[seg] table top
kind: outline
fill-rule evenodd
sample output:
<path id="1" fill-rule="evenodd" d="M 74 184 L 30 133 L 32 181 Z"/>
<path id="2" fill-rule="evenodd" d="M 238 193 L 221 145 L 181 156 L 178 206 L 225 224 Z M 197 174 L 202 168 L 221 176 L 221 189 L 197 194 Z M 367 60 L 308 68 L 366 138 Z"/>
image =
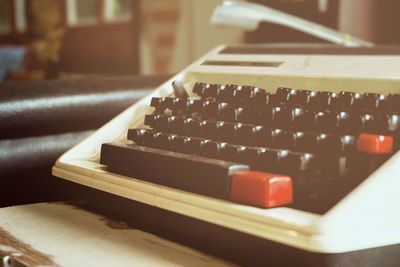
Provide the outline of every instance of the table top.
<path id="1" fill-rule="evenodd" d="M 232 264 L 201 252 L 131 227 L 124 223 L 81 209 L 79 205 L 63 203 L 41 203 L 9 207 L 0 209 L 0 254 L 6 267 L 9 262 L 13 267 L 22 265 L 33 266 L 129 266 L 133 265 L 148 266 L 228 266 Z"/>

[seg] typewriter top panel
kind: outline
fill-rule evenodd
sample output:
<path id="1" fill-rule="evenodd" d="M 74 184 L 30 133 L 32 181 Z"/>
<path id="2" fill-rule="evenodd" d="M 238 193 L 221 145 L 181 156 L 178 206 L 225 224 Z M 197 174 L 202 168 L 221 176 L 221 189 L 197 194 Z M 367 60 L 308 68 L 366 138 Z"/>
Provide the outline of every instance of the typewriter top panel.
<path id="1" fill-rule="evenodd" d="M 387 94 L 399 92 L 400 86 L 400 50 L 394 47 L 354 50 L 344 55 L 338 47 L 322 46 L 314 54 L 310 54 L 311 48 L 305 47 L 301 49 L 290 47 L 278 48 L 274 46 L 270 47 L 258 46 L 252 48 L 222 47 L 217 48 L 195 63 L 188 68 L 185 82 L 192 87 L 192 81 L 200 80 L 208 82 L 244 84 L 252 85 L 274 91 L 279 87 L 289 87 L 297 89 L 320 90 L 326 90 L 335 92 L 344 91 L 381 93 Z"/>

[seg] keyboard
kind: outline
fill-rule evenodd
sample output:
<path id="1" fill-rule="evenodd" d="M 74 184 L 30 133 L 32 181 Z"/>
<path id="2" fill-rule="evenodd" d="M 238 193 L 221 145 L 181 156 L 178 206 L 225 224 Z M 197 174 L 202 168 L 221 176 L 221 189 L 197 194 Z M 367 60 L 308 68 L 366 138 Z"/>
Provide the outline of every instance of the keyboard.
<path id="1" fill-rule="evenodd" d="M 400 130 L 400 94 L 392 94 L 361 93 L 299 90 L 279 87 L 274 94 L 258 87 L 227 84 L 223 85 L 196 82 L 192 91 L 198 97 L 153 97 L 150 104 L 154 109 L 153 113 L 145 115 L 144 124 L 150 128 L 132 128 L 128 130 L 127 139 L 133 142 L 123 145 L 117 143 L 103 144 L 100 161 L 113 172 L 196 193 L 246 203 L 265 208 L 287 205 L 301 210 L 324 213 L 379 167 L 398 150 Z"/>
<path id="2" fill-rule="evenodd" d="M 340 255 L 343 260 L 360 259 L 360 254 L 383 253 L 395 262 L 400 240 L 398 206 L 400 162 L 399 145 L 400 117 L 400 52 L 393 49 L 384 54 L 374 51 L 349 49 L 347 53 L 337 49 L 305 49 L 295 53 L 290 46 L 281 49 L 258 46 L 228 47 L 222 46 L 214 49 L 108 123 L 91 136 L 62 156 L 54 165 L 53 174 L 57 177 L 132 200 L 271 242 L 280 248 L 285 247 L 320 256 Z"/>

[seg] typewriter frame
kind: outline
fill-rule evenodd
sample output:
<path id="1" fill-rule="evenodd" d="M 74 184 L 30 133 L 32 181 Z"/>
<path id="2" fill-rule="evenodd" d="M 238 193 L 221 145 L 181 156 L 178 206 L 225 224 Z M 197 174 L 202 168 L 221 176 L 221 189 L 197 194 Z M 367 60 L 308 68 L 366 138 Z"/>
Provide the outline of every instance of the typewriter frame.
<path id="1" fill-rule="evenodd" d="M 104 165 L 98 163 L 101 144 L 108 142 L 126 142 L 127 129 L 143 125 L 143 116 L 151 110 L 149 106 L 151 98 L 171 95 L 173 90 L 170 82 L 181 79 L 188 90 L 192 88 L 195 81 L 252 85 L 272 91 L 281 86 L 299 89 L 366 92 L 400 93 L 400 75 L 396 75 L 395 68 L 400 69 L 400 54 L 374 55 L 335 55 L 267 54 L 239 54 L 225 53 L 227 46 L 219 46 L 211 51 L 165 83 L 150 94 L 127 109 L 93 134 L 72 148 L 58 159 L 53 168 L 53 175 L 69 181 L 162 209 L 228 228 L 263 239 L 294 247 L 308 252 L 330 254 L 341 253 L 393 245 L 400 243 L 400 213 L 396 212 L 400 194 L 397 178 L 400 177 L 400 152 L 396 154 L 326 213 L 321 215 L 285 207 L 270 209 L 262 209 L 183 191 L 107 172 Z M 368 66 L 372 59 L 375 65 L 374 77 L 371 77 L 372 66 Z M 238 65 L 226 67 L 231 62 Z M 207 66 L 204 62 L 212 63 Z M 264 62 L 264 66 L 257 65 Z"/>

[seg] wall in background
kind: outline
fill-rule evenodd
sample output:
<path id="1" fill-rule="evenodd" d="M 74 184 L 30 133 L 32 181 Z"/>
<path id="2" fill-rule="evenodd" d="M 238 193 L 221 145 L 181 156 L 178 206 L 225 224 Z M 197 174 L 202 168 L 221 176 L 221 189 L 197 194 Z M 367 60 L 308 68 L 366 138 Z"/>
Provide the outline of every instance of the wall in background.
<path id="1" fill-rule="evenodd" d="M 338 22 L 338 29 L 344 32 L 349 33 L 355 36 L 363 39 L 372 41 L 376 41 L 378 36 L 378 22 L 377 24 L 378 17 L 379 3 L 375 0 L 340 0 Z"/>
<path id="2" fill-rule="evenodd" d="M 143 1 L 142 6 L 142 14 L 141 59 L 141 73 L 145 74 L 156 73 L 174 73 L 183 69 L 211 49 L 221 44 L 239 44 L 243 42 L 243 31 L 233 28 L 216 28 L 210 24 L 210 18 L 214 9 L 223 0 L 153 0 L 151 1 Z M 156 9 L 157 16 L 150 16 Z"/>

